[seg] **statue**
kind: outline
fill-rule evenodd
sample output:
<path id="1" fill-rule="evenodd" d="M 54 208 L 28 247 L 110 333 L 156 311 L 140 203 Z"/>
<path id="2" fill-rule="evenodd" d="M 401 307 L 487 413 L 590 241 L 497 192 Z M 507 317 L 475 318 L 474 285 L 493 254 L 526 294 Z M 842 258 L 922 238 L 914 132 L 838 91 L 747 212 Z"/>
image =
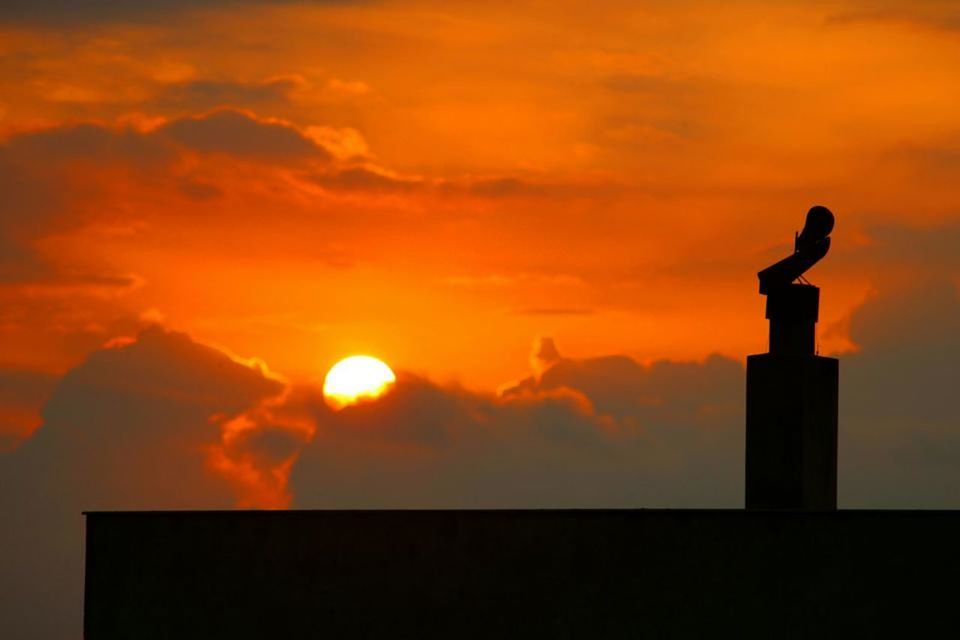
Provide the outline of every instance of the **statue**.
<path id="1" fill-rule="evenodd" d="M 838 419 L 839 362 L 834 358 L 820 356 L 816 347 L 816 327 L 819 311 L 819 289 L 805 280 L 802 275 L 827 254 L 835 221 L 833 214 L 826 207 L 814 206 L 809 210 L 803 230 L 796 235 L 793 254 L 759 272 L 760 293 L 766 296 L 766 317 L 769 321 L 769 352 L 747 357 L 747 386 L 745 504 L 748 509 L 836 510 Z"/>
<path id="2" fill-rule="evenodd" d="M 826 255 L 830 247 L 830 234 L 834 227 L 835 219 L 831 211 L 824 206 L 814 206 L 809 210 L 803 230 L 795 235 L 794 253 L 786 258 L 759 272 L 760 294 L 768 295 L 773 289 L 785 287 L 799 279 L 803 281 L 803 274 Z"/>

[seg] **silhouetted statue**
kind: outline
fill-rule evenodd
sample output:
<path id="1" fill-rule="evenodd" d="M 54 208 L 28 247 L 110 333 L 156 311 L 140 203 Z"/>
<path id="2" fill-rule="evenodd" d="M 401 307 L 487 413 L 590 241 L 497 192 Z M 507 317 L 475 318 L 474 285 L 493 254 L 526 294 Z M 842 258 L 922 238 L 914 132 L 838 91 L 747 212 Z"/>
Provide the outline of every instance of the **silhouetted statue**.
<path id="1" fill-rule="evenodd" d="M 801 278 L 804 273 L 827 254 L 830 247 L 829 233 L 833 230 L 835 219 L 831 211 L 824 206 L 814 206 L 809 210 L 803 230 L 795 235 L 794 254 L 759 272 L 760 293 L 766 295 L 774 288 L 787 286 Z"/>
<path id="2" fill-rule="evenodd" d="M 760 293 L 767 296 L 766 316 L 769 321 L 769 353 L 749 356 L 747 366 L 746 484 L 745 501 L 747 508 L 835 510 L 836 502 L 838 360 L 817 355 L 815 331 L 819 308 L 819 289 L 803 280 L 803 274 L 827 254 L 835 221 L 833 214 L 825 207 L 815 206 L 809 210 L 804 229 L 795 235 L 794 254 L 759 272 Z"/>

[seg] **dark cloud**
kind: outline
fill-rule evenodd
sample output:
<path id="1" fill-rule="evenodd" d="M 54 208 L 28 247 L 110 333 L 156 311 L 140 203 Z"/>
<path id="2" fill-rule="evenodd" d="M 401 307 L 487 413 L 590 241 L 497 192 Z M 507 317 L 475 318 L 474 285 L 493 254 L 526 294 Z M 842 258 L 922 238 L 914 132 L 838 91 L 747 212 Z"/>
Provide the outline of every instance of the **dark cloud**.
<path id="1" fill-rule="evenodd" d="M 945 345 L 960 346 L 960 302 L 955 287 L 949 280 L 941 279 L 915 285 L 911 288 L 889 291 L 873 296 L 853 313 L 849 322 L 850 337 L 860 348 L 863 353 L 876 354 L 904 351 L 915 353 L 927 351 L 937 352 Z"/>
<path id="2" fill-rule="evenodd" d="M 205 181 L 187 178 L 183 178 L 178 181 L 178 191 L 190 199 L 196 201 L 206 201 L 215 199 L 224 194 L 223 191 L 216 185 Z"/>
<path id="3" fill-rule="evenodd" d="M 379 193 L 433 193 L 443 196 L 467 196 L 483 198 L 564 197 L 570 198 L 600 193 L 601 188 L 595 185 L 552 184 L 540 183 L 522 178 L 507 176 L 484 178 L 468 178 L 432 180 L 411 176 L 398 175 L 376 166 L 353 166 L 310 175 L 310 179 L 323 187 L 334 190 Z M 612 185 L 605 185 L 606 190 L 610 189 Z"/>
<path id="4" fill-rule="evenodd" d="M 374 168 L 366 167 L 350 167 L 326 173 L 313 174 L 312 178 L 314 182 L 328 189 L 351 191 L 382 192 L 408 192 L 415 189 L 425 187 L 426 183 L 420 179 L 395 176 Z"/>
<path id="5" fill-rule="evenodd" d="M 921 1 L 911 0 L 854 0 L 844 9 L 830 14 L 824 19 L 827 26 L 843 26 L 871 24 L 894 24 L 952 32 L 960 30 L 960 8 L 951 0 L 925 0 Z"/>
<path id="6" fill-rule="evenodd" d="M 29 282 L 55 278 L 57 270 L 37 251 L 35 244 L 39 238 L 69 229 L 76 224 L 77 219 L 71 212 L 68 193 L 69 185 L 64 183 L 61 172 L 35 155 L 19 154 L 8 146 L 0 146 L 0 190 L 3 200 L 0 210 L 0 283 Z"/>
<path id="7" fill-rule="evenodd" d="M 9 404 L 22 401 L 39 408 L 48 398 L 57 382 L 58 377 L 48 373 L 17 368 L 4 367 L 0 369 L 0 403 Z"/>
<path id="8" fill-rule="evenodd" d="M 219 109 L 208 113 L 174 118 L 152 131 L 143 131 L 129 127 L 114 127 L 89 123 L 59 126 L 15 135 L 0 146 L 0 158 L 13 166 L 32 167 L 45 162 L 60 165 L 74 162 L 134 164 L 139 167 L 162 167 L 175 158 L 179 147 L 202 153 L 221 153 L 254 158 L 275 158 L 279 156 L 329 158 L 329 153 L 290 124 L 262 119 L 248 113 L 231 109 Z"/>
<path id="9" fill-rule="evenodd" d="M 474 177 L 446 180 L 435 184 L 440 193 L 448 195 L 466 195 L 489 199 L 508 198 L 561 198 L 567 200 L 578 198 L 588 198 L 592 199 L 609 197 L 618 193 L 622 187 L 613 183 L 584 183 L 540 181 L 532 177 L 504 176 L 493 176 L 489 177 Z"/>
<path id="10" fill-rule="evenodd" d="M 0 528 L 0 552 L 4 569 L 0 574 L 0 610 L 6 638 L 74 638 L 80 630 L 82 509 L 229 508 L 237 503 L 237 495 L 228 478 L 211 467 L 212 452 L 222 445 L 220 422 L 253 407 L 282 387 L 259 371 L 237 363 L 221 353 L 178 334 L 155 328 L 144 332 L 130 345 L 97 351 L 61 379 L 43 411 L 43 425 L 15 451 L 0 455 L 0 510 L 4 515 L 4 526 Z"/>
<path id="11" fill-rule="evenodd" d="M 317 425 L 317 436 L 301 454 L 290 479 L 296 505 L 304 507 L 738 506 L 742 503 L 743 369 L 738 362 L 716 355 L 700 363 L 661 361 L 645 365 L 622 355 L 580 360 L 562 357 L 551 340 L 540 340 L 530 358 L 536 374 L 509 387 L 498 397 L 433 384 L 420 378 L 405 376 L 382 401 L 331 412 L 317 399 L 311 411 Z M 840 499 L 843 507 L 957 507 L 956 487 L 960 482 L 960 428 L 955 407 L 955 367 L 960 358 L 960 297 L 952 283 L 940 282 L 871 297 L 849 320 L 850 334 L 861 350 L 842 357 Z"/>
<path id="12" fill-rule="evenodd" d="M 167 146 L 157 143 L 155 137 L 130 128 L 113 128 L 98 124 L 84 123 L 62 126 L 30 132 L 15 136 L 4 145 L 5 155 L 22 163 L 35 162 L 55 162 L 59 164 L 80 161 L 99 163 L 135 162 L 139 165 L 148 165 L 154 162 L 165 162 L 173 157 L 172 150 Z"/>
<path id="13" fill-rule="evenodd" d="M 192 112 L 203 111 L 218 107 L 231 106 L 257 110 L 270 109 L 289 102 L 292 94 L 304 84 L 303 80 L 293 77 L 281 77 L 258 82 L 252 82 L 221 80 L 194 80 L 165 86 L 163 92 L 153 100 L 152 104 L 163 109 L 180 109 Z"/>
<path id="14" fill-rule="evenodd" d="M 946 136 L 936 143 L 918 144 L 903 144 L 891 151 L 892 155 L 908 160 L 919 167 L 921 171 L 947 171 L 955 175 L 960 169 L 960 140 L 955 136 Z"/>
<path id="15" fill-rule="evenodd" d="M 851 242 L 845 239 L 839 240 L 844 242 L 843 250 L 830 256 L 832 268 L 851 273 L 877 273 L 913 284 L 960 275 L 960 252 L 956 251 L 960 243 L 960 223 L 947 221 L 930 224 L 872 224 L 862 229 L 857 242 Z M 887 283 L 879 286 L 890 287 Z"/>
<path id="16" fill-rule="evenodd" d="M 960 245 L 960 223 L 955 222 L 927 227 L 910 227 L 902 225 L 873 226 L 866 231 L 872 243 L 857 252 L 857 257 L 867 257 L 880 263 L 918 266 L 926 269 L 939 270 L 941 274 L 956 273 L 960 266 L 960 254 L 957 250 Z"/>
<path id="17" fill-rule="evenodd" d="M 174 119 L 151 131 L 87 123 L 61 126 L 14 135 L 0 144 L 0 191 L 5 199 L 0 209 L 0 282 L 66 281 L 104 286 L 130 287 L 130 279 L 122 274 L 73 272 L 52 264 L 36 251 L 37 242 L 44 237 L 71 231 L 101 219 L 109 185 L 100 172 L 112 170 L 151 186 L 169 185 L 170 191 L 178 192 L 195 201 L 218 197 L 221 192 L 216 184 L 177 175 L 174 164 L 186 152 L 223 155 L 238 159 L 275 164 L 304 162 L 325 163 L 332 159 L 329 152 L 288 123 L 260 119 L 248 113 L 223 108 L 206 114 Z"/>
<path id="18" fill-rule="evenodd" d="M 473 194 L 481 196 L 495 197 L 532 196 L 543 195 L 556 190 L 544 185 L 513 177 L 499 177 L 473 180 L 463 185 L 453 185 L 455 189 L 460 186 Z"/>
<path id="19" fill-rule="evenodd" d="M 693 77 L 636 73 L 622 73 L 603 77 L 598 80 L 602 89 L 615 95 L 614 107 L 595 122 L 596 134 L 612 147 L 635 148 L 639 146 L 651 148 L 676 146 L 707 135 L 712 127 L 708 119 L 693 120 L 683 114 L 703 112 L 706 104 L 712 110 L 735 99 L 738 89 L 707 76 Z M 650 185 L 651 189 L 663 189 L 664 185 Z M 685 185 L 686 189 L 702 188 L 695 185 Z"/>
<path id="20" fill-rule="evenodd" d="M 736 362 L 715 356 L 703 364 L 662 362 L 645 367 L 624 356 L 579 361 L 561 358 L 551 341 L 540 341 L 533 359 L 545 370 L 496 396 L 439 386 L 421 378 L 402 376 L 393 390 L 377 402 L 352 406 L 335 413 L 316 405 L 317 435 L 298 458 L 290 478 L 295 504 L 304 507 L 478 507 L 736 506 L 742 490 L 742 368 Z"/>
<path id="21" fill-rule="evenodd" d="M 32 249 L 24 245 L 26 241 L 35 237 L 49 227 L 66 207 L 66 198 L 61 189 L 55 189 L 49 168 L 18 157 L 7 148 L 0 146 L 0 191 L 3 195 L 3 203 L 0 207 L 0 248 L 6 258 L 0 257 L 1 269 L 15 268 L 32 254 Z"/>
<path id="22" fill-rule="evenodd" d="M 259 120 L 242 112 L 225 109 L 201 116 L 175 119 L 157 129 L 152 135 L 162 139 L 167 138 L 193 150 L 205 153 L 218 153 L 259 158 L 279 158 L 312 157 L 328 160 L 332 157 L 328 152 L 293 127 L 282 123 Z"/>
<path id="23" fill-rule="evenodd" d="M 7 460 L 23 471 L 54 464 L 57 474 L 42 481 L 59 485 L 47 488 L 70 502 L 79 502 L 84 508 L 154 504 L 189 506 L 211 500 L 215 503 L 234 502 L 230 491 L 214 488 L 205 494 L 212 477 L 204 468 L 205 448 L 220 441 L 220 429 L 214 417 L 228 418 L 256 406 L 261 399 L 279 393 L 283 386 L 260 371 L 237 363 L 215 349 L 195 343 L 185 335 L 154 327 L 143 331 L 127 345 L 98 350 L 60 379 L 43 410 L 43 425 Z"/>
<path id="24" fill-rule="evenodd" d="M 471 177 L 451 179 L 427 179 L 420 177 L 399 175 L 379 167 L 367 165 L 341 168 L 326 172 L 317 172 L 309 175 L 310 180 L 328 189 L 347 192 L 432 194 L 451 197 L 474 197 L 486 199 L 527 198 L 561 198 L 593 197 L 615 191 L 618 187 L 608 184 L 604 185 L 549 183 L 542 183 L 518 177 L 509 176 L 487 177 Z"/>
<path id="25" fill-rule="evenodd" d="M 52 24 L 56 26 L 79 25 L 101 22 L 136 22 L 151 21 L 181 12 L 220 9 L 226 10 L 246 6 L 265 6 L 280 4 L 292 4 L 296 2 L 321 5 L 339 5 L 355 3 L 362 0 L 86 0 L 81 2 L 76 0 L 5 0 L 0 5 L 0 21 Z"/>
<path id="26" fill-rule="evenodd" d="M 504 392 L 508 397 L 519 392 L 554 390 L 567 388 L 577 390 L 589 398 L 598 412 L 634 422 L 648 429 L 661 427 L 720 424 L 740 414 L 739 400 L 743 390 L 743 370 L 740 364 L 726 357 L 715 355 L 700 363 L 658 361 L 645 366 L 626 356 L 610 356 L 580 360 L 561 358 L 554 352 L 552 361 L 539 377 L 527 378 Z"/>
<path id="27" fill-rule="evenodd" d="M 960 298 L 954 285 L 947 281 L 933 282 L 907 289 L 884 292 L 868 300 L 850 319 L 850 337 L 861 349 L 841 359 L 840 488 L 842 505 L 851 507 L 960 508 L 960 496 L 955 489 L 960 485 L 960 420 L 956 400 L 956 373 L 960 357 Z"/>
<path id="28" fill-rule="evenodd" d="M 58 378 L 50 373 L 8 367 L 0 368 L 0 452 L 11 450 L 39 424 L 41 408 L 51 395 Z"/>

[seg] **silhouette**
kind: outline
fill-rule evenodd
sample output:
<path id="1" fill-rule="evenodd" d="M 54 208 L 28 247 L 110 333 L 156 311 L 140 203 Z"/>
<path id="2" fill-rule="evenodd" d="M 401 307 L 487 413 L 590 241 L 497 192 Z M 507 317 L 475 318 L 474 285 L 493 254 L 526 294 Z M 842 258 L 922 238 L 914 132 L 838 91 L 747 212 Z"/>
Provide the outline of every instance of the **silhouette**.
<path id="1" fill-rule="evenodd" d="M 829 235 L 834 226 L 835 220 L 831 211 L 824 206 L 814 206 L 809 210 L 804 228 L 795 237 L 794 253 L 786 258 L 765 269 L 758 274 L 760 282 L 760 293 L 766 295 L 772 290 L 787 286 L 803 276 L 805 272 L 826 255 L 830 247 Z"/>
<path id="2" fill-rule="evenodd" d="M 472 639 L 579 638 L 792 638 L 939 637 L 938 626 L 955 624 L 955 594 L 951 588 L 960 566 L 955 548 L 960 532 L 959 512 L 847 511 L 639 510 L 516 510 L 201 512 L 94 513 L 87 516 L 85 640 L 324 638 Z"/>
<path id="3" fill-rule="evenodd" d="M 759 273 L 770 323 L 770 352 L 747 358 L 746 510 L 423 510 L 151 512 L 87 513 L 84 637 L 88 640 L 175 638 L 574 638 L 807 637 L 925 636 L 953 622 L 954 592 L 940 585 L 952 583 L 960 567 L 955 548 L 960 532 L 960 512 L 836 511 L 838 361 L 814 353 L 819 290 L 807 282 L 794 282 L 829 251 L 833 217 L 827 209 L 814 206 L 796 239 L 794 254 Z"/>
<path id="4" fill-rule="evenodd" d="M 819 289 L 803 280 L 803 274 L 826 255 L 830 247 L 830 233 L 834 226 L 834 216 L 826 207 L 815 206 L 809 210 L 804 228 L 795 238 L 794 254 L 759 272 L 760 292 L 767 296 L 766 317 L 770 320 L 768 354 L 748 356 L 747 371 L 745 502 L 747 508 L 832 510 L 836 508 L 837 466 L 838 360 L 817 355 L 815 331 L 819 308 Z"/>

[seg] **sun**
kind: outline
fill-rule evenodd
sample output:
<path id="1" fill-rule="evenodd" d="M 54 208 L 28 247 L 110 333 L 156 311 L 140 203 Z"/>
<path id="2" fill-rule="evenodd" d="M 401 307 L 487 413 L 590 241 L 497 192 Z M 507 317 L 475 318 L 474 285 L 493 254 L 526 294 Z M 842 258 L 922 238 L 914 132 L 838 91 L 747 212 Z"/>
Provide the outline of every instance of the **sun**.
<path id="1" fill-rule="evenodd" d="M 339 409 L 367 398 L 376 398 L 385 392 L 396 380 L 395 374 L 383 361 L 370 356 L 359 355 L 346 358 L 336 363 L 326 375 L 323 388 L 324 397 L 333 408 Z"/>

